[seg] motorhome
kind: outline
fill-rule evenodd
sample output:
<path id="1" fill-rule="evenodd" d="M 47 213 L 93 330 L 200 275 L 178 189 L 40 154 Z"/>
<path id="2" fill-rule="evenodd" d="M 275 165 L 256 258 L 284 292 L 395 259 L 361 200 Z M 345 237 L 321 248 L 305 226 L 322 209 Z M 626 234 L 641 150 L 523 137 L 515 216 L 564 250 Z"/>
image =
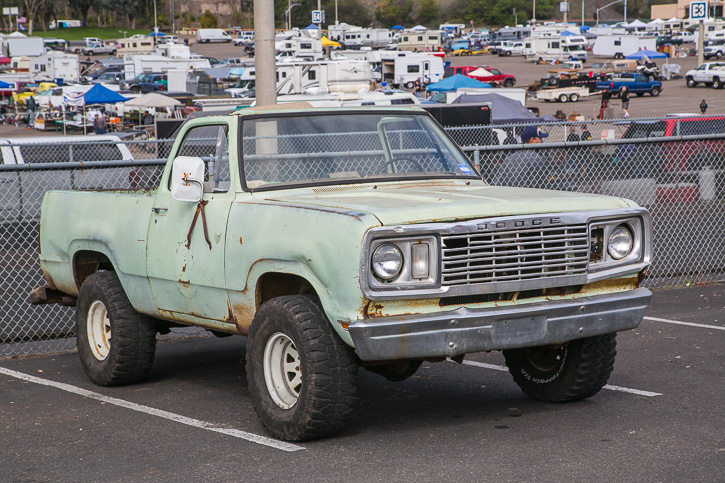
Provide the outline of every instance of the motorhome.
<path id="1" fill-rule="evenodd" d="M 214 28 L 201 28 L 196 30 L 196 41 L 199 43 L 222 42 L 232 42 L 232 38 L 224 29 Z"/>
<path id="2" fill-rule="evenodd" d="M 345 32 L 344 36 L 341 40 L 347 48 L 359 48 L 363 47 L 380 48 L 384 47 L 392 42 L 392 35 L 390 31 L 386 29 L 356 28 Z"/>
<path id="3" fill-rule="evenodd" d="M 307 93 L 320 94 L 331 92 L 355 92 L 369 89 L 371 85 L 371 72 L 370 63 L 364 60 L 327 60 L 323 61 L 278 63 L 276 70 L 277 95 L 303 94 Z M 227 89 L 225 93 L 238 97 L 252 94 L 256 86 L 255 67 L 250 67 L 243 72 L 234 88 Z"/>
<path id="4" fill-rule="evenodd" d="M 420 31 L 418 32 L 404 32 L 399 35 L 397 42 L 397 50 L 404 51 L 412 51 L 416 52 L 431 51 L 437 51 L 442 45 L 442 36 L 440 31 Z"/>
<path id="5" fill-rule="evenodd" d="M 282 40 L 275 41 L 275 49 L 279 60 L 290 61 L 309 61 L 320 60 L 324 57 L 321 40 L 301 37 L 293 37 Z"/>
<path id="6" fill-rule="evenodd" d="M 29 71 L 36 81 L 48 80 L 63 79 L 64 83 L 79 82 L 80 76 L 79 60 L 77 55 L 54 51 L 51 51 L 41 56 L 30 58 Z"/>
<path id="7" fill-rule="evenodd" d="M 605 57 L 619 59 L 623 59 L 628 55 L 632 54 L 641 50 L 647 50 L 656 51 L 656 38 L 641 37 L 626 35 L 612 35 L 610 36 L 601 36 L 597 37 L 592 49 L 592 54 L 597 57 Z"/>
<path id="8" fill-rule="evenodd" d="M 529 37 L 524 40 L 524 54 L 527 61 L 541 62 L 545 62 L 571 60 L 580 60 L 584 62 L 587 60 L 587 53 L 584 46 L 575 44 L 573 45 L 565 42 L 562 37 Z"/>
<path id="9" fill-rule="evenodd" d="M 153 53 L 155 50 L 154 42 L 152 38 L 143 37 L 145 38 L 129 38 L 119 39 L 118 42 L 117 55 L 122 57 L 126 55 L 135 54 L 140 54 Z"/>
<path id="10" fill-rule="evenodd" d="M 208 59 L 202 58 L 171 58 L 159 55 L 126 55 L 124 58 L 124 74 L 126 79 L 133 79 L 143 72 L 159 72 L 164 73 L 171 70 L 191 70 L 199 68 L 207 68 L 211 67 Z"/>

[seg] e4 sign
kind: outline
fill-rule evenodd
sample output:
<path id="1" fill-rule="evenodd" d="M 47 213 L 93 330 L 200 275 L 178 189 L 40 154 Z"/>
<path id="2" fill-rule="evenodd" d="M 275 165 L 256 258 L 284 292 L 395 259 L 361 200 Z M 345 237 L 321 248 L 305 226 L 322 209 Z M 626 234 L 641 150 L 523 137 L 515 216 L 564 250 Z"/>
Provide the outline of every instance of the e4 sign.
<path id="1" fill-rule="evenodd" d="M 708 6 L 708 2 L 704 1 L 699 2 L 690 2 L 690 10 L 689 15 L 690 19 L 703 19 L 707 18 Z"/>

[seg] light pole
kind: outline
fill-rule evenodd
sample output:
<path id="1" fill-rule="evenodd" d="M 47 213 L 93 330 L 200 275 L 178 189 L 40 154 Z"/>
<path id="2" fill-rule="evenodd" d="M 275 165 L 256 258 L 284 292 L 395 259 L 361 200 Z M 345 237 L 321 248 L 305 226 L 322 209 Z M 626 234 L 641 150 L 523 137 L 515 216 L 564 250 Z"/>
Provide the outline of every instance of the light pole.
<path id="1" fill-rule="evenodd" d="M 291 30 L 291 11 L 295 6 L 299 6 L 301 4 L 296 3 L 294 4 L 290 4 L 288 9 L 287 9 L 285 13 L 285 17 L 287 21 L 287 30 Z"/>
<path id="2" fill-rule="evenodd" d="M 596 25 L 598 28 L 599 24 L 599 12 L 613 5 L 620 3 L 624 3 L 624 22 L 626 22 L 627 16 L 627 0 L 617 0 L 604 6 L 596 9 Z"/>
<path id="3" fill-rule="evenodd" d="M 154 0 L 154 34 L 155 32 L 154 39 L 154 44 L 156 44 L 158 35 L 158 25 L 157 18 L 158 20 L 157 13 L 157 0 Z"/>

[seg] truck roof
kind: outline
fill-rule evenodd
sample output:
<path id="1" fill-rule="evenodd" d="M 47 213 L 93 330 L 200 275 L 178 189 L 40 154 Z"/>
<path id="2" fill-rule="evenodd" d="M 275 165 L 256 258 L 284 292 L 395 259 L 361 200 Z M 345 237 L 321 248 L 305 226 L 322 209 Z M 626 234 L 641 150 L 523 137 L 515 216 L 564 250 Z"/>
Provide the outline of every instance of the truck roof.
<path id="1" fill-rule="evenodd" d="M 315 107 L 310 103 L 303 101 L 289 103 L 260 106 L 256 106 L 233 111 L 230 115 L 243 116 L 271 112 L 288 113 L 301 112 L 299 113 L 313 111 L 317 113 L 329 112 L 332 113 L 351 112 L 351 107 L 337 107 L 325 108 Z M 405 107 L 397 106 L 365 106 L 352 108 L 352 110 L 357 111 L 363 110 L 368 111 L 398 111 L 402 113 L 409 113 L 412 111 L 416 113 L 422 113 L 427 112 L 419 106 L 409 105 Z"/>

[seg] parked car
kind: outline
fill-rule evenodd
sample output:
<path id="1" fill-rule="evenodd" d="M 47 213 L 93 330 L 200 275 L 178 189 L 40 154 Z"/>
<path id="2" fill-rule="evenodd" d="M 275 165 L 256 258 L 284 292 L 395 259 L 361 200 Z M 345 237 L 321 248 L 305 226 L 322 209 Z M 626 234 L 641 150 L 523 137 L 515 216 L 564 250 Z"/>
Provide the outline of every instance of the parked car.
<path id="1" fill-rule="evenodd" d="M 121 72 L 115 71 L 110 71 L 100 74 L 94 81 L 93 79 L 92 83 L 96 83 L 117 84 L 125 79 L 125 75 Z"/>
<path id="2" fill-rule="evenodd" d="M 249 34 L 242 34 L 232 40 L 233 44 L 238 46 L 245 45 L 250 42 L 254 41 L 254 36 Z"/>
<path id="3" fill-rule="evenodd" d="M 685 76 L 687 85 L 689 87 L 695 87 L 701 83 L 707 86 L 711 86 L 717 89 L 722 88 L 725 81 L 725 62 L 713 62 L 701 64 L 697 69 L 695 69 L 688 71 Z"/>
<path id="4" fill-rule="evenodd" d="M 159 91 L 167 89 L 167 74 L 163 73 L 143 73 L 133 79 L 120 82 L 119 86 L 123 90 L 128 90 L 134 93 L 143 93 Z"/>
<path id="5" fill-rule="evenodd" d="M 593 397 L 606 385 L 615 365 L 617 332 L 633 329 L 640 324 L 653 294 L 641 284 L 652 257 L 651 215 L 632 201 L 599 195 L 489 185 L 481 180 L 473 164 L 427 112 L 417 108 L 278 108 L 274 110 L 247 108 L 230 115 L 193 118 L 180 128 L 157 191 L 53 191 L 45 194 L 42 207 L 39 261 L 47 282 L 29 295 L 33 304 L 75 301 L 79 363 L 93 383 L 104 386 L 138 383 L 151 373 L 157 334 L 180 324 L 206 328 L 219 335 L 247 335 L 245 363 L 251 401 L 265 428 L 276 438 L 299 441 L 327 436 L 343 428 L 356 402 L 360 366 L 396 382 L 413 376 L 424 361 L 463 360 L 466 354 L 501 350 L 515 383 L 533 399 L 560 403 Z"/>
<path id="6" fill-rule="evenodd" d="M 685 172 L 695 173 L 708 167 L 719 172 L 717 182 L 721 198 L 725 193 L 725 141 L 719 140 L 700 141 L 672 144 L 657 144 L 653 143 L 630 145 L 620 145 L 619 152 L 620 161 L 631 165 L 633 177 L 652 177 L 664 182 L 672 182 L 673 175 Z M 650 121 L 631 121 L 623 135 L 623 139 L 717 134 L 723 132 L 725 124 L 725 115 L 706 116 L 690 115 L 672 115 L 660 120 Z"/>

